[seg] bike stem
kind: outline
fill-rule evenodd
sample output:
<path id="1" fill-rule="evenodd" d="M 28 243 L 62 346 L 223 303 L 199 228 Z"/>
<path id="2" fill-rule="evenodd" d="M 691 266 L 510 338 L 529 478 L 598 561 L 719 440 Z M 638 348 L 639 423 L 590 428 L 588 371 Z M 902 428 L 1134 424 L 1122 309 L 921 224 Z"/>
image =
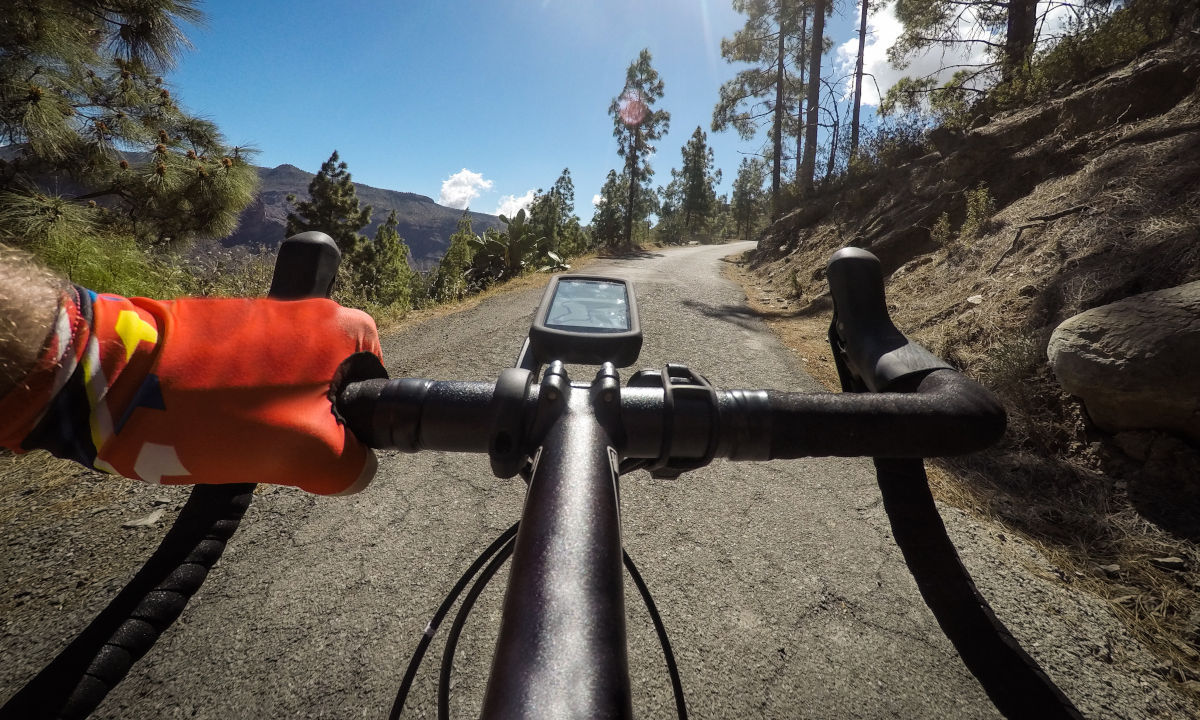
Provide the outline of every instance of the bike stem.
<path id="1" fill-rule="evenodd" d="M 603 370 L 591 385 L 571 385 L 559 363 L 556 378 L 548 371 L 540 395 L 552 405 L 549 425 L 535 454 L 503 608 L 503 618 L 482 711 L 482 717 L 527 718 L 631 718 L 632 714 L 626 644 L 617 455 L 614 438 L 619 438 L 619 397 L 612 392 L 612 380 Z"/>

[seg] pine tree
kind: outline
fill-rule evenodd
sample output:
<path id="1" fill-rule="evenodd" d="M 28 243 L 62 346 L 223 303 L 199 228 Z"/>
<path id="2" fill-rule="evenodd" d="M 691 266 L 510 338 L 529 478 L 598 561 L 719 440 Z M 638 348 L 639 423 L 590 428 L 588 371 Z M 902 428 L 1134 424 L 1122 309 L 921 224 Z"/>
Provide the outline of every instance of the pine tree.
<path id="1" fill-rule="evenodd" d="M 680 170 L 673 168 L 671 172 L 671 181 L 665 186 L 660 186 L 657 191 L 659 202 L 658 222 L 654 229 L 656 241 L 663 244 L 681 244 L 686 238 L 686 228 L 682 211 L 683 201 L 683 176 Z"/>
<path id="2" fill-rule="evenodd" d="M 468 277 L 468 271 L 472 265 L 475 236 L 469 211 L 465 210 L 457 225 L 456 232 L 451 236 L 445 253 L 441 259 L 437 268 L 430 293 L 433 299 L 438 302 L 452 302 L 466 297 L 472 289 Z"/>
<path id="3" fill-rule="evenodd" d="M 8 0 L 0 24 L 0 158 L 0 238 L 41 251 L 68 241 L 134 238 L 144 247 L 174 246 L 195 236 L 222 236 L 234 230 L 241 210 L 252 200 L 258 180 L 247 149 L 228 146 L 213 123 L 184 113 L 161 77 L 187 43 L 179 24 L 203 19 L 192 0 Z"/>
<path id="4" fill-rule="evenodd" d="M 682 149 L 682 167 L 680 171 L 681 191 L 680 208 L 684 217 L 684 226 L 692 233 L 703 232 L 716 209 L 716 200 L 715 185 L 720 182 L 721 174 L 719 170 L 714 170 L 714 159 L 712 150 L 707 144 L 707 136 L 698 126 L 687 143 Z"/>
<path id="5" fill-rule="evenodd" d="M 345 257 L 349 258 L 362 238 L 357 232 L 370 223 L 372 207 L 361 208 L 347 165 L 334 150 L 329 159 L 323 163 L 319 171 L 308 186 L 309 199 L 297 202 L 296 196 L 288 195 L 287 201 L 294 204 L 294 212 L 288 212 L 285 232 L 286 236 L 310 230 L 318 230 L 331 236 Z"/>
<path id="6" fill-rule="evenodd" d="M 849 152 L 849 163 L 853 163 L 858 149 L 860 128 L 860 117 L 862 98 L 862 85 L 864 70 L 866 36 L 869 11 L 869 0 L 860 0 L 860 20 L 858 44 L 854 77 L 854 88 L 850 147 Z"/>
<path id="7" fill-rule="evenodd" d="M 629 65 L 622 93 L 611 102 L 609 110 L 614 122 L 614 135 L 618 143 L 618 154 L 625 159 L 624 171 L 627 181 L 623 242 L 626 248 L 632 248 L 634 223 L 645 220 L 647 214 L 638 214 L 647 205 L 639 196 L 654 195 L 645 189 L 654 173 L 647 159 L 656 151 L 651 143 L 661 138 L 669 129 L 670 113 L 664 110 L 655 110 L 654 105 L 663 97 L 664 85 L 657 72 L 651 65 L 652 59 L 648 49 L 643 49 L 636 60 Z"/>
<path id="8" fill-rule="evenodd" d="M 560 203 L 557 197 L 553 192 L 544 192 L 538 188 L 529 208 L 529 224 L 536 236 L 543 239 L 537 250 L 539 254 L 558 253 L 561 240 L 560 211 Z"/>
<path id="9" fill-rule="evenodd" d="M 530 224 L 536 236 L 543 238 L 540 250 L 550 266 L 561 263 L 564 258 L 580 254 L 587 249 L 587 239 L 574 212 L 574 188 L 569 169 L 564 169 L 549 191 L 538 190 L 529 208 Z"/>
<path id="10" fill-rule="evenodd" d="M 559 211 L 559 222 L 560 228 L 569 225 L 573 220 L 577 222 L 578 218 L 574 215 L 574 187 L 569 168 L 564 168 L 559 177 L 552 186 L 550 193 L 556 198 Z"/>
<path id="11" fill-rule="evenodd" d="M 620 244 L 623 230 L 623 194 L 620 178 L 615 170 L 610 170 L 600 192 L 600 201 L 596 208 L 591 224 L 592 235 L 598 243 L 606 247 L 615 248 Z"/>
<path id="12" fill-rule="evenodd" d="M 767 165 L 761 158 L 743 158 L 733 185 L 731 208 L 737 236 L 745 241 L 751 239 L 762 215 L 764 196 L 763 185 L 766 179 Z"/>
<path id="13" fill-rule="evenodd" d="M 730 63 L 746 63 L 754 67 L 739 71 L 735 77 L 722 85 L 718 102 L 714 110 L 711 128 L 716 133 L 732 126 L 744 140 L 754 137 L 762 122 L 770 121 L 769 139 L 772 175 L 771 195 L 773 207 L 778 211 L 784 159 L 783 146 L 785 131 L 795 124 L 788 111 L 790 107 L 799 106 L 804 84 L 797 78 L 804 71 L 797 65 L 789 68 L 788 62 L 798 54 L 798 47 L 806 43 L 808 0 L 734 0 L 734 10 L 747 15 L 746 24 L 730 38 L 721 40 L 721 55 Z"/>
<path id="14" fill-rule="evenodd" d="M 809 44 L 810 50 L 806 104 L 806 121 L 804 145 L 798 176 L 798 182 L 802 194 L 810 194 L 814 188 L 815 165 L 819 119 L 822 57 L 826 49 L 823 32 L 826 15 L 832 11 L 832 2 L 828 0 L 812 0 L 812 40 Z"/>
<path id="15" fill-rule="evenodd" d="M 1037 36 L 1038 17 L 1036 0 L 901 0 L 895 3 L 895 11 L 904 28 L 896 43 L 888 52 L 889 58 L 896 67 L 903 69 L 913 55 L 933 46 L 951 47 L 969 44 L 982 44 L 989 49 L 990 62 L 963 75 L 957 82 L 961 84 L 999 68 L 1002 80 L 1010 80 L 1030 61 Z M 1079 19 L 1092 13 L 1106 11 L 1112 4 L 1086 1 L 1071 8 Z M 924 92 L 933 88 L 926 82 Z M 1003 39 L 998 43 L 992 39 L 997 36 Z"/>
<path id="16" fill-rule="evenodd" d="M 558 243 L 557 247 L 559 252 L 565 257 L 573 257 L 586 252 L 589 248 L 589 238 L 581 226 L 579 217 L 575 213 L 575 198 L 573 181 L 568 168 L 564 168 L 561 174 L 552 187 L 550 192 L 556 199 L 559 211 Z"/>
<path id="17" fill-rule="evenodd" d="M 397 232 L 398 220 L 394 209 L 382 225 L 377 228 L 374 239 L 359 242 L 349 262 L 355 271 L 355 280 L 362 289 L 362 293 L 368 300 L 382 305 L 405 310 L 411 307 L 414 273 L 408 262 L 409 249 Z"/>

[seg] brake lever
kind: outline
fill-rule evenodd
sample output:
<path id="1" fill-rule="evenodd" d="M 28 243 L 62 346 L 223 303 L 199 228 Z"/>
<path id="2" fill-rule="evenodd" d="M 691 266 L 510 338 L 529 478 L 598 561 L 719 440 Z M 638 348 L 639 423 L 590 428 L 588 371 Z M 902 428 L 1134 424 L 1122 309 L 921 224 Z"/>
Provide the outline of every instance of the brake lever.
<path id="1" fill-rule="evenodd" d="M 876 256 L 861 248 L 847 247 L 832 255 L 827 268 L 827 277 L 834 306 L 834 313 L 829 332 L 830 343 L 844 392 L 883 392 L 897 387 L 904 378 L 910 387 L 916 374 L 925 375 L 937 369 L 955 369 L 919 344 L 910 340 L 895 327 L 887 311 L 881 263 Z"/>

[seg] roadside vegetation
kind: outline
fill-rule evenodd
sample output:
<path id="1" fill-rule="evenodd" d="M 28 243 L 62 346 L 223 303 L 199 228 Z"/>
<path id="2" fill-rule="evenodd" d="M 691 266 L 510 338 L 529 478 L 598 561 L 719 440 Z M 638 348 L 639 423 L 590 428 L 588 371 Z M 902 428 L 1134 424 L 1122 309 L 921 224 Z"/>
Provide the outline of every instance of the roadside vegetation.
<path id="1" fill-rule="evenodd" d="M 760 236 L 750 282 L 772 322 L 787 325 L 786 340 L 818 372 L 831 366 L 824 337 L 831 311 L 823 268 L 833 250 L 848 245 L 865 247 L 881 257 L 888 280 L 888 302 L 901 329 L 998 393 L 1009 412 L 1009 433 L 1000 448 L 969 458 L 941 463 L 932 480 L 941 500 L 991 519 L 1007 532 L 1033 540 L 1055 566 L 1055 580 L 1106 599 L 1114 615 L 1162 661 L 1154 671 L 1194 699 L 1200 696 L 1200 452 L 1185 440 L 1164 432 L 1105 433 L 1094 426 L 1079 401 L 1062 391 L 1046 361 L 1049 333 L 1067 317 L 1136 294 L 1200 279 L 1200 254 L 1196 251 L 1200 109 L 1196 104 L 1200 43 L 1195 4 L 1178 0 L 1135 0 L 1114 5 L 1081 5 L 1055 38 L 1020 30 L 1042 25 L 1044 6 L 1016 1 L 948 3 L 914 0 L 896 5 L 905 31 L 892 56 L 897 64 L 922 47 L 986 40 L 995 46 L 987 61 L 940 82 L 928 77 L 907 78 L 885 94 L 880 122 L 861 130 L 857 144 L 841 140 L 850 110 L 826 93 L 820 112 L 828 119 L 817 175 L 781 182 L 773 202 L 774 221 Z M 950 25 L 949 7 L 976 10 L 977 25 Z M 770 21 L 780 33 L 805 23 L 775 14 Z"/>

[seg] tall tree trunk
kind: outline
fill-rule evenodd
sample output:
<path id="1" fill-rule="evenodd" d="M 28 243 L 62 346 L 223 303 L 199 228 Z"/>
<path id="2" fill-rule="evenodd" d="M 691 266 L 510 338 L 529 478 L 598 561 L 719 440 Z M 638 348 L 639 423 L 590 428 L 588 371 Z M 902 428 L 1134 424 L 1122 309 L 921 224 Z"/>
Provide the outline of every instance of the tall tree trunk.
<path id="1" fill-rule="evenodd" d="M 624 232 L 624 247 L 628 250 L 633 248 L 632 239 L 633 221 L 636 204 L 636 196 L 638 185 L 638 163 L 640 148 L 641 131 L 640 126 L 635 126 L 633 139 L 631 145 L 630 160 L 628 164 L 629 176 L 628 200 Z"/>
<path id="2" fill-rule="evenodd" d="M 1007 18 L 1007 26 L 1002 73 L 1003 80 L 1011 80 L 1019 69 L 1028 61 L 1034 42 L 1037 19 L 1037 0 L 1009 0 Z"/>
<path id="3" fill-rule="evenodd" d="M 802 5 L 800 9 L 801 17 L 800 35 L 801 45 L 798 61 L 800 72 L 799 87 L 804 89 L 806 78 L 806 65 L 804 61 L 808 53 L 807 25 L 808 21 L 807 17 L 808 5 Z M 802 96 L 798 96 L 796 139 L 796 158 L 795 174 L 796 182 L 800 184 L 801 174 L 801 160 L 803 148 L 803 140 L 805 127 L 804 116 L 804 101 Z"/>
<path id="4" fill-rule="evenodd" d="M 778 217 L 780 213 L 780 197 L 782 146 L 783 142 L 782 131 L 782 121 L 786 108 L 784 103 L 785 89 L 785 42 L 786 38 L 785 29 L 785 2 L 780 2 L 778 21 L 779 25 L 778 30 L 776 80 L 776 96 L 774 109 L 773 140 L 772 203 L 772 218 Z"/>
<path id="5" fill-rule="evenodd" d="M 866 31 L 867 27 L 869 0 L 861 0 L 861 13 L 859 33 L 859 39 L 855 75 L 855 85 L 851 132 L 849 159 L 852 164 L 859 145 L 860 112 L 862 97 L 862 89 L 864 65 Z"/>
<path id="6" fill-rule="evenodd" d="M 836 155 L 839 142 L 840 119 L 836 113 L 836 106 L 835 111 L 833 126 L 830 133 L 830 150 L 824 179 L 827 180 L 832 176 L 836 160 Z"/>
<path id="7" fill-rule="evenodd" d="M 818 126 L 819 119 L 818 115 L 820 96 L 821 66 L 823 51 L 823 32 L 827 0 L 813 0 L 813 25 L 808 83 L 805 143 L 800 181 L 802 196 L 812 193 L 815 169 Z"/>

